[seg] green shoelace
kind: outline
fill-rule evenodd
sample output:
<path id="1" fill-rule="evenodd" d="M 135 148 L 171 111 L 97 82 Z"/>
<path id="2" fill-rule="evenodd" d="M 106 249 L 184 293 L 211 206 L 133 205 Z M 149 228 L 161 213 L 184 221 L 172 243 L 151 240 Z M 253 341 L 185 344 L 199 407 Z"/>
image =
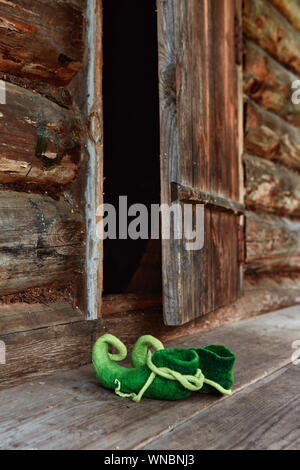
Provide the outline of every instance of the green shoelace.
<path id="1" fill-rule="evenodd" d="M 152 361 L 152 355 L 151 351 L 148 351 L 147 365 L 151 371 L 151 373 L 148 379 L 138 394 L 134 393 L 123 393 L 121 390 L 121 383 L 117 378 L 115 381 L 116 385 L 115 392 L 119 397 L 131 398 L 134 402 L 139 403 L 147 389 L 149 388 L 157 376 L 173 381 L 177 381 L 186 389 L 192 391 L 200 391 L 204 384 L 212 386 L 221 393 L 225 395 L 231 395 L 231 390 L 226 390 L 219 384 L 206 378 L 200 369 L 197 369 L 195 375 L 185 375 L 166 367 L 157 367 Z"/>

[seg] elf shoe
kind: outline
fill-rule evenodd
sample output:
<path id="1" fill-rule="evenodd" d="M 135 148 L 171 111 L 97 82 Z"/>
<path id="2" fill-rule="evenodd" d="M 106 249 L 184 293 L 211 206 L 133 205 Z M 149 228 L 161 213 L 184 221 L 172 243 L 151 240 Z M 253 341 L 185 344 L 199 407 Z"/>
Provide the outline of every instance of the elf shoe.
<path id="1" fill-rule="evenodd" d="M 229 394 L 234 381 L 234 374 L 233 372 L 235 360 L 235 356 L 229 349 L 222 345 L 211 345 L 204 348 L 193 348 L 196 352 L 199 358 L 199 367 L 205 379 L 202 387 L 200 391 L 203 393 L 216 393 Z M 133 367 L 137 367 L 146 364 L 148 359 L 148 346 L 156 344 L 156 349 L 161 350 L 165 349 L 159 340 L 149 335 L 146 335 L 139 338 L 132 352 L 132 363 Z M 154 354 L 152 358 L 154 362 L 158 359 L 158 354 Z M 161 353 L 163 357 L 163 361 L 169 360 Z M 165 351 L 176 351 L 174 350 L 164 350 Z"/>
<path id="2" fill-rule="evenodd" d="M 225 388 L 214 380 L 213 368 L 215 363 L 217 375 L 225 386 L 233 381 L 232 367 L 229 371 L 229 361 L 226 362 L 225 350 L 234 357 L 230 351 L 220 345 L 206 348 L 204 353 L 199 349 L 164 349 L 161 342 L 149 335 L 141 337 L 137 342 L 132 353 L 132 360 L 133 368 L 122 367 L 115 362 L 125 359 L 127 353 L 125 345 L 114 336 L 107 334 L 97 340 L 93 349 L 93 362 L 96 373 L 102 385 L 115 391 L 119 396 L 131 398 L 138 403 L 143 396 L 151 398 L 174 400 L 188 397 L 192 391 L 202 390 L 208 392 L 215 389 L 224 394 L 231 394 L 230 390 Z M 211 378 L 207 379 L 199 367 L 201 360 Z M 108 350 L 110 344 L 118 350 L 118 354 L 110 354 Z M 221 367 L 225 359 L 226 370 L 222 372 Z M 153 355 L 150 351 L 150 347 L 156 349 Z M 217 352 L 216 348 L 221 348 Z"/>
<path id="3" fill-rule="evenodd" d="M 150 336 L 140 338 L 135 347 L 132 354 L 133 362 L 138 366 L 131 368 L 122 367 L 115 362 L 125 359 L 127 353 L 125 345 L 115 337 L 109 334 L 105 334 L 96 341 L 93 350 L 92 358 L 97 377 L 104 386 L 114 390 L 119 396 L 132 398 L 134 401 L 139 402 L 143 396 L 153 398 L 171 400 L 175 400 L 189 396 L 191 392 L 198 389 L 198 380 L 195 376 L 198 369 L 199 359 L 196 351 L 187 349 L 171 350 L 162 350 L 163 346 L 159 341 Z M 108 350 L 109 344 L 118 350 L 118 354 L 110 354 Z M 149 347 L 156 349 L 156 352 L 152 355 Z M 185 382 L 185 386 L 182 386 L 180 380 Z M 178 379 L 175 378 L 177 373 Z"/>
<path id="4" fill-rule="evenodd" d="M 219 384 L 224 390 L 230 391 L 234 381 L 234 370 L 235 356 L 229 349 L 222 345 L 210 345 L 210 346 L 195 349 L 199 357 L 199 367 L 205 377 L 205 382 L 200 392 L 215 393 L 222 390 L 218 390 L 215 386 L 215 383 Z M 214 384 L 209 384 L 211 380 Z"/>

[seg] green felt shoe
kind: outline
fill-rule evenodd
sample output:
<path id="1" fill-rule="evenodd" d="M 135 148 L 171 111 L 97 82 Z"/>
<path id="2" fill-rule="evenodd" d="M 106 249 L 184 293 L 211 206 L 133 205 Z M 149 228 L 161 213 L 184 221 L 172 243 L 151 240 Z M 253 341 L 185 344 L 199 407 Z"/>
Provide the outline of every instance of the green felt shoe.
<path id="1" fill-rule="evenodd" d="M 224 394 L 231 394 L 230 388 L 233 382 L 233 371 L 234 355 L 223 346 L 210 346 L 204 349 L 164 349 L 160 341 L 149 335 L 141 337 L 137 342 L 132 352 L 132 362 L 133 368 L 127 368 L 115 363 L 126 358 L 127 352 L 125 345 L 115 337 L 109 334 L 105 334 L 97 340 L 94 346 L 92 358 L 97 377 L 104 386 L 114 390 L 119 396 L 132 398 L 134 402 L 139 402 L 143 396 L 151 398 L 170 400 L 175 400 L 188 397 L 192 391 L 203 391 L 208 392 L 215 390 Z M 109 344 L 118 350 L 118 354 L 112 354 L 108 352 Z M 231 368 L 230 370 L 228 357 L 230 352 Z M 152 354 L 150 350 L 151 346 L 156 351 Z M 220 380 L 220 384 L 215 381 L 216 376 Z M 203 370 L 199 367 L 201 362 Z M 221 368 L 224 362 L 224 369 Z M 204 374 L 205 369 L 208 375 Z M 214 366 L 216 371 L 214 375 Z"/>
<path id="2" fill-rule="evenodd" d="M 218 384 L 226 390 L 230 391 L 234 382 L 234 370 L 235 356 L 229 349 L 222 345 L 211 345 L 204 348 L 199 348 L 195 349 L 199 358 L 199 367 L 204 375 L 206 380 L 200 392 L 214 393 L 218 392 L 214 385 L 209 384 L 210 380 Z"/>

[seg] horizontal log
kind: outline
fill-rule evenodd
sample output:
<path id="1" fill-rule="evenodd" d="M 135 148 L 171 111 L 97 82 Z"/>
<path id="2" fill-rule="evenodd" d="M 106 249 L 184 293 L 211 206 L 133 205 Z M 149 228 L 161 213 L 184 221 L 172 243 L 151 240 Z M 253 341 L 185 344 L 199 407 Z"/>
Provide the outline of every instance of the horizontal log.
<path id="1" fill-rule="evenodd" d="M 7 191 L 0 191 L 0 295 L 19 292 L 31 287 L 44 286 L 56 281 L 62 285 L 73 279 L 76 272 L 81 269 L 81 265 L 83 253 L 83 226 L 80 213 L 75 213 L 69 204 L 64 201 L 57 201 L 35 194 L 29 194 Z"/>
<path id="2" fill-rule="evenodd" d="M 5 306 L 21 304 L 33 305 L 36 304 L 50 305 L 54 303 L 65 302 L 73 303 L 71 304 L 76 306 L 79 301 L 76 288 L 78 286 L 71 281 L 67 284 L 60 285 L 60 283 L 56 282 L 46 286 L 29 288 L 15 293 L 4 295 L 0 295 L 0 306 Z M 80 283 L 80 278 L 78 278 L 78 283 Z"/>
<path id="3" fill-rule="evenodd" d="M 300 170 L 300 133 L 298 129 L 274 114 L 265 110 L 248 99 L 246 104 L 245 117 L 246 124 L 245 129 L 244 148 L 246 152 L 272 160 L 276 160 L 289 167 Z"/>
<path id="4" fill-rule="evenodd" d="M 268 110 L 277 114 L 287 121 L 296 126 L 300 127 L 300 106 L 293 104 L 291 100 L 292 91 L 291 86 L 293 81 L 298 79 L 297 76 L 290 72 L 273 59 L 260 48 L 250 41 L 246 41 L 245 50 L 244 83 L 244 92 L 254 101 Z"/>
<path id="5" fill-rule="evenodd" d="M 92 347 L 98 336 L 104 333 L 104 329 L 99 325 L 98 329 L 95 328 L 95 322 L 84 321 L 70 322 L 67 321 L 67 314 L 70 314 L 71 307 L 56 306 L 59 314 L 64 321 L 60 324 L 42 327 L 37 329 L 0 336 L 1 340 L 5 342 L 6 346 L 6 358 L 7 364 L 1 367 L 1 376 L 0 389 L 20 383 L 24 383 L 29 377 L 48 375 L 56 371 L 76 368 L 81 365 L 89 363 L 91 359 Z M 42 310 L 47 317 L 50 313 L 46 308 Z"/>
<path id="6" fill-rule="evenodd" d="M 0 305 L 0 335 L 7 335 L 13 333 L 18 333 L 28 331 L 38 330 L 49 326 L 50 323 L 53 326 L 75 323 L 84 320 L 84 316 L 78 308 L 74 308 L 66 302 L 58 302 L 49 305 L 43 304 L 29 304 L 19 303 L 8 305 Z"/>
<path id="7" fill-rule="evenodd" d="M 55 103 L 63 107 L 67 108 L 71 108 L 73 103 L 74 93 L 73 91 L 63 87 L 57 87 L 53 85 L 44 82 L 42 83 L 34 82 L 28 78 L 20 77 L 5 73 L 0 70 L 0 80 L 20 86 L 23 88 L 31 90 L 44 96 Z M 76 80 L 72 81 L 72 86 L 76 81 Z"/>
<path id="8" fill-rule="evenodd" d="M 299 31 L 300 31 L 300 7 L 299 0 L 270 0 L 273 5 L 280 11 L 282 15 L 286 17 L 289 22 Z"/>
<path id="9" fill-rule="evenodd" d="M 80 154 L 81 150 L 79 139 L 80 130 L 79 125 L 71 112 L 51 102 L 38 94 L 12 84 L 1 82 L 1 86 L 5 88 L 5 104 L 0 104 L 0 183 L 9 183 L 20 182 L 44 184 L 67 184 L 75 178 L 80 161 Z"/>
<path id="10" fill-rule="evenodd" d="M 41 0 L 0 0 L 1 17 L 0 22 L 0 70 L 17 76 L 26 77 L 41 82 L 47 82 L 59 86 L 67 85 L 77 73 L 82 66 L 84 49 L 83 44 L 83 35 L 84 19 L 82 9 L 68 2 Z"/>
<path id="11" fill-rule="evenodd" d="M 286 219 L 268 215 L 261 215 L 251 212 L 246 212 L 246 272 L 251 273 L 271 272 L 300 271 L 300 223 Z"/>
<path id="12" fill-rule="evenodd" d="M 48 306 L 39 304 L 32 306 L 24 304 L 0 307 L 0 326 L 2 315 L 4 320 L 5 329 L 0 335 L 0 339 L 6 343 L 6 365 L 2 367 L 1 374 L 0 389 L 20 383 L 30 379 L 34 376 L 48 375 L 58 370 L 74 368 L 91 362 L 91 351 L 95 340 L 102 334 L 108 331 L 118 337 L 127 345 L 132 345 L 139 336 L 149 332 L 163 341 L 178 338 L 202 331 L 207 331 L 227 323 L 251 317 L 295 304 L 300 302 L 300 277 L 271 278 L 252 276 L 245 278 L 245 295 L 233 304 L 219 309 L 186 325 L 175 328 L 164 325 L 162 312 L 159 308 L 109 315 L 102 321 L 84 321 L 83 316 L 79 310 L 73 310 L 68 303 L 59 303 Z M 13 316 L 8 326 L 7 319 L 8 314 Z"/>
<path id="13" fill-rule="evenodd" d="M 300 216 L 300 174 L 285 167 L 266 160 L 259 157 L 252 156 L 245 154 L 244 159 L 246 174 L 245 202 L 247 207 L 270 212 L 286 214 L 293 216 Z"/>
<path id="14" fill-rule="evenodd" d="M 263 49 L 267 52 L 279 62 L 298 75 L 300 70 L 300 36 L 285 18 L 268 1 L 260 0 L 244 0 L 243 30 L 246 37 L 253 40 Z"/>

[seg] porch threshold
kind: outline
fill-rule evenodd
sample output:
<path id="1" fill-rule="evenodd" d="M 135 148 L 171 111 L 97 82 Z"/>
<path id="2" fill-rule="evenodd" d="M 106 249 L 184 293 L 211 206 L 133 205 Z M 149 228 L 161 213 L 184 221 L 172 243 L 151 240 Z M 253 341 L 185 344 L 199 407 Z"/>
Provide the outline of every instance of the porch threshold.
<path id="1" fill-rule="evenodd" d="M 300 449 L 300 400 L 299 396 L 300 366 L 293 363 L 292 355 L 295 351 L 295 341 L 300 340 L 300 305 L 227 325 L 208 332 L 201 332 L 167 342 L 167 347 L 201 347 L 211 344 L 224 344 L 236 354 L 235 383 L 232 397 L 218 398 L 195 393 L 188 399 L 172 402 L 144 399 L 138 404 L 126 399 L 117 397 L 114 393 L 99 386 L 91 365 L 69 371 L 60 372 L 50 376 L 34 379 L 29 382 L 0 392 L 0 449 L 7 449 L 173 449 L 252 448 Z"/>

